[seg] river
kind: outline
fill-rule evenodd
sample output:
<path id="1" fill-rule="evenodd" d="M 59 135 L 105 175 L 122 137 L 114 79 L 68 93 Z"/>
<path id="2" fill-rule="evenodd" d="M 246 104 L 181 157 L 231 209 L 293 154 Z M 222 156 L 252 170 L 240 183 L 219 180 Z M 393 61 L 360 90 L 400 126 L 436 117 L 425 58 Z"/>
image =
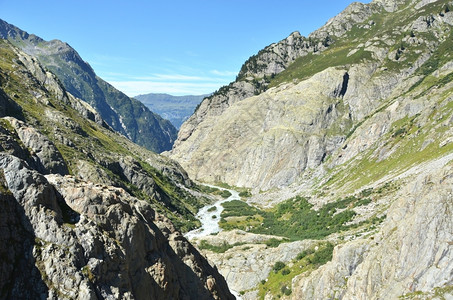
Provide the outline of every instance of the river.
<path id="1" fill-rule="evenodd" d="M 206 186 L 222 190 L 226 190 L 230 192 L 231 196 L 225 199 L 219 200 L 213 204 L 204 207 L 200 209 L 196 216 L 201 222 L 201 227 L 197 229 L 190 231 L 185 234 L 185 237 L 189 240 L 197 237 L 201 237 L 220 232 L 221 230 L 219 224 L 221 212 L 222 212 L 224 208 L 221 204 L 228 201 L 237 200 L 241 200 L 241 197 L 239 196 L 239 192 L 232 190 L 212 185 L 204 184 Z M 242 299 L 239 293 L 235 291 L 230 289 L 230 290 L 237 300 L 241 300 Z"/>
<path id="2" fill-rule="evenodd" d="M 241 199 L 238 192 L 236 191 L 211 185 L 205 184 L 206 186 L 222 190 L 226 190 L 230 192 L 231 196 L 225 199 L 220 200 L 211 205 L 205 206 L 198 212 L 196 216 L 201 222 L 201 227 L 197 229 L 191 231 L 185 234 L 185 237 L 189 240 L 193 239 L 193 238 L 206 236 L 221 231 L 220 226 L 219 228 L 220 215 L 223 210 L 223 206 L 221 204 L 228 201 L 237 200 Z"/>

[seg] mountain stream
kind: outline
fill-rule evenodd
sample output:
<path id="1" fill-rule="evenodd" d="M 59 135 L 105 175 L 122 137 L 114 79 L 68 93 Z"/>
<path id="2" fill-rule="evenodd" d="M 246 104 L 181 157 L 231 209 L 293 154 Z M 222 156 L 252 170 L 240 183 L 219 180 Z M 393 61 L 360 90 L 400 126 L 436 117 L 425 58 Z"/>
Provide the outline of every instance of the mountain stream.
<path id="1" fill-rule="evenodd" d="M 194 239 L 192 238 L 207 236 L 211 234 L 219 232 L 221 230 L 219 226 L 220 215 L 224 208 L 223 209 L 222 203 L 234 200 L 240 200 L 241 198 L 238 192 L 233 190 L 228 189 L 216 186 L 205 184 L 206 186 L 222 190 L 226 190 L 230 192 L 231 196 L 225 199 L 220 200 L 211 205 L 205 206 L 198 212 L 196 216 L 201 222 L 201 227 L 191 231 L 185 234 L 185 237 L 189 240 Z"/>
<path id="2" fill-rule="evenodd" d="M 216 186 L 205 184 L 207 187 L 217 188 L 221 190 L 226 190 L 230 192 L 231 196 L 225 199 L 218 200 L 218 201 L 211 205 L 206 206 L 200 209 L 196 216 L 201 222 L 201 227 L 186 233 L 185 236 L 188 240 L 192 240 L 194 238 L 207 236 L 211 234 L 216 233 L 221 231 L 219 224 L 221 212 L 224 210 L 222 203 L 234 200 L 241 200 L 241 197 L 239 196 L 239 192 L 232 190 Z M 230 290 L 237 300 L 241 300 L 242 299 L 239 293 L 235 291 L 230 289 Z"/>

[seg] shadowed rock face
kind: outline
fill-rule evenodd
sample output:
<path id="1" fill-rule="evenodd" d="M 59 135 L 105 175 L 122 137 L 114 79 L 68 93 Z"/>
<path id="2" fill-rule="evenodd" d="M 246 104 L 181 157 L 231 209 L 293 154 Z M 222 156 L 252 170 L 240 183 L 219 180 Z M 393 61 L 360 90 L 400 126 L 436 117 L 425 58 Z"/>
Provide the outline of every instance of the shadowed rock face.
<path id="1" fill-rule="evenodd" d="M 55 295 L 73 298 L 90 299 L 113 297 L 117 299 L 127 298 L 148 299 L 233 299 L 224 280 L 177 230 L 166 218 L 155 213 L 146 202 L 137 200 L 121 189 L 80 181 L 73 177 L 54 174 L 44 176 L 28 168 L 24 161 L 10 155 L 0 154 L 0 168 L 3 173 L 1 199 L 3 206 L 2 230 L 3 252 L 10 260 L 2 261 L 2 285 L 8 298 L 27 296 L 35 297 Z M 23 264 L 23 270 L 29 270 L 32 279 L 19 277 L 18 281 L 12 279 Z"/>

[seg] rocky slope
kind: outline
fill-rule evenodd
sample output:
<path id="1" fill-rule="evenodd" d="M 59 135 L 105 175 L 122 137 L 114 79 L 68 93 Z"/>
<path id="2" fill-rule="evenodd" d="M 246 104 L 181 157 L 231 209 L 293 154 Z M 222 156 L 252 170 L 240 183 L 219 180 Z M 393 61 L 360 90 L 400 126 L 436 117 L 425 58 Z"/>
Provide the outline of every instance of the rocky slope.
<path id="1" fill-rule="evenodd" d="M 90 104 L 114 130 L 124 135 L 134 142 L 158 153 L 171 149 L 177 135 L 177 131 L 171 123 L 151 111 L 140 102 L 127 96 L 97 76 L 89 64 L 83 60 L 75 50 L 66 43 L 59 40 L 46 41 L 35 35 L 31 35 L 0 19 L 0 38 L 7 39 L 25 52 L 37 58 L 47 68 L 57 75 L 67 91 Z"/>
<path id="2" fill-rule="evenodd" d="M 52 164 L 51 172 L 59 172 L 63 175 L 74 174 L 85 180 L 123 188 L 135 196 L 151 203 L 155 209 L 169 217 L 182 230 L 190 230 L 200 223 L 195 218 L 196 213 L 208 200 L 189 188 L 196 188 L 183 169 L 175 162 L 144 149 L 111 130 L 96 111 L 84 102 L 67 93 L 56 77 L 40 65 L 37 60 L 17 50 L 6 41 L 2 40 L 1 48 L 2 62 L 1 82 L 2 86 L 2 101 L 0 112 L 17 120 L 5 121 L 8 128 L 12 128 L 16 139 L 27 138 L 23 143 L 29 150 L 30 157 L 18 150 L 24 159 L 36 169 L 46 174 L 39 165 L 48 162 Z M 52 143 L 59 153 L 49 150 Z M 45 141 L 49 141 L 44 144 L 38 144 Z"/>
<path id="3" fill-rule="evenodd" d="M 452 50 L 453 2 L 438 0 L 384 0 L 366 4 L 354 3 L 304 41 L 315 43 L 307 47 L 297 41 L 297 33 L 292 34 L 288 39 L 268 47 L 245 64 L 237 81 L 204 101 L 192 117 L 182 126 L 178 140 L 170 155 L 181 163 L 193 178 L 209 182 L 226 182 L 231 185 L 251 187 L 254 195 L 248 201 L 253 207 L 245 206 L 222 216 L 225 229 L 235 228 L 247 231 L 244 235 L 280 232 L 282 237 L 297 239 L 304 229 L 316 233 L 320 243 L 332 243 L 330 256 L 310 247 L 319 242 L 308 240 L 273 245 L 245 237 L 237 245 L 235 231 L 224 232 L 197 242 L 226 278 L 233 289 L 241 291 L 244 299 L 452 299 L 451 223 L 453 140 L 453 75 Z M 278 48 L 293 54 L 280 56 L 269 50 Z M 335 217 L 347 212 L 350 217 L 335 224 Z M 205 243 L 222 246 L 218 251 L 209 250 Z M 283 269 L 274 270 L 277 262 L 285 263 Z M 289 39 L 295 48 L 288 51 Z M 291 255 L 283 256 L 282 249 Z M 306 214 L 299 213 L 308 207 Z"/>
<path id="4" fill-rule="evenodd" d="M 192 115 L 197 106 L 201 103 L 203 99 L 210 95 L 194 95 L 178 96 L 174 96 L 167 94 L 157 94 L 152 93 L 148 94 L 140 95 L 133 97 L 146 105 L 149 109 L 158 114 L 164 118 L 168 120 L 178 129 L 180 128 L 183 123 Z"/>
<path id="5" fill-rule="evenodd" d="M 320 29 L 301 42 L 296 34 L 277 44 L 269 46 L 252 59 L 245 63 L 237 81 L 209 98 L 205 99 L 193 116 L 182 126 L 177 140 L 170 156 L 180 162 L 194 179 L 213 182 L 220 181 L 233 185 L 251 187 L 257 190 L 267 190 L 288 185 L 322 164 L 336 151 L 347 146 L 346 156 L 331 160 L 331 164 L 340 164 L 367 148 L 392 129 L 391 125 L 399 119 L 409 118 L 429 107 L 428 95 L 419 95 L 429 87 L 419 84 L 425 79 L 429 79 L 435 69 L 442 67 L 445 71 L 435 80 L 448 81 L 450 57 L 447 50 L 450 46 L 452 15 L 447 5 L 448 1 L 375 1 L 367 5 L 355 3 Z M 366 119 L 391 105 L 398 96 L 398 106 L 407 108 L 389 111 L 392 115 L 380 128 L 368 133 L 366 144 L 352 135 L 354 131 L 368 130 L 363 124 Z M 250 96 L 258 91 L 250 81 L 249 77 L 269 79 L 266 90 L 255 96 Z M 271 67 L 277 56 L 287 58 L 280 69 Z M 305 43 L 324 39 L 329 41 L 308 47 Z M 274 71 L 280 73 L 271 79 L 265 76 Z M 417 104 L 405 95 L 409 90 Z M 420 88 L 416 94 L 414 88 Z"/>
<path id="6" fill-rule="evenodd" d="M 395 299 L 401 296 L 405 299 L 447 299 L 453 296 L 451 273 L 453 269 L 451 254 L 452 227 L 451 208 L 453 196 L 452 184 L 453 166 L 451 162 L 445 165 L 411 177 L 394 196 L 394 200 L 387 212 L 387 219 L 378 233 L 368 235 L 364 238 L 338 246 L 334 251 L 332 261 L 307 276 L 296 277 L 293 281 L 294 300 L 301 295 L 311 299 Z"/>
<path id="7" fill-rule="evenodd" d="M 193 216 L 199 206 L 193 184 L 179 165 L 133 144 L 109 128 L 93 108 L 66 92 L 56 77 L 40 65 L 36 59 L 20 51 L 3 39 L 0 44 L 0 199 L 2 206 L 0 226 L 1 252 L 0 299 L 225 299 L 234 299 L 224 279 L 182 235 L 168 219 L 154 210 L 152 206 L 185 223 L 191 224 L 183 214 L 188 211 Z"/>

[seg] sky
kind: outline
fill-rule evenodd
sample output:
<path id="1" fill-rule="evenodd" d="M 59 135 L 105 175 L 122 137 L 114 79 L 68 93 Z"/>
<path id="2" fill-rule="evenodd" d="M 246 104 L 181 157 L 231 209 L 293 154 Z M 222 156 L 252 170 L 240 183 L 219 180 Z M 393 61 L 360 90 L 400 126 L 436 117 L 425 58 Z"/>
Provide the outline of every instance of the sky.
<path id="1" fill-rule="evenodd" d="M 171 0 L 164 1 L 148 0 L 39 0 L 0 0 L 0 18 L 26 31 L 37 35 L 46 40 L 58 39 L 68 43 L 90 64 L 99 76 L 131 97 L 141 94 L 154 93 L 166 93 L 174 95 L 199 95 L 213 92 L 222 86 L 234 81 L 242 65 L 248 58 L 267 46 L 285 38 L 294 31 L 299 31 L 302 35 L 307 36 L 345 8 L 354 1 L 342 0 L 281 0 L 277 1 L 265 0 Z"/>

